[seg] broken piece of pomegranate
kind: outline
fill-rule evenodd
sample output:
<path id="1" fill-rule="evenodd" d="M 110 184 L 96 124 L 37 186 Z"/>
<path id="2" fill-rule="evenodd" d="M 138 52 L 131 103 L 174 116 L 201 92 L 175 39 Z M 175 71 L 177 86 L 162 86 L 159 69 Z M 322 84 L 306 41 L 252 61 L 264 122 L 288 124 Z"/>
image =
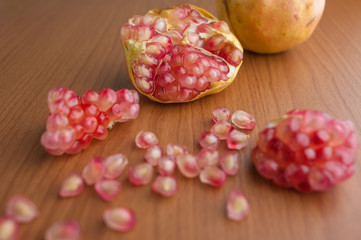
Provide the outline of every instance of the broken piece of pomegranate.
<path id="1" fill-rule="evenodd" d="M 313 191 L 323 191 L 328 189 L 350 177 L 354 171 L 354 167 L 355 155 L 358 149 L 358 142 L 352 122 L 348 121 L 333 119 L 327 114 L 322 112 L 311 110 L 294 110 L 289 112 L 276 121 L 270 123 L 259 135 L 259 139 L 258 144 L 253 151 L 252 156 L 253 161 L 259 173 L 264 177 L 271 180 L 278 185 L 285 187 L 293 187 L 298 190 L 306 192 Z"/>
<path id="2" fill-rule="evenodd" d="M 48 105 L 50 112 L 47 118 L 46 131 L 41 137 L 41 143 L 50 154 L 56 155 L 60 155 L 64 153 L 75 154 L 88 147 L 93 138 L 104 140 L 107 135 L 107 128 L 111 128 L 117 122 L 124 122 L 137 117 L 139 112 L 139 97 L 137 92 L 133 90 L 124 89 L 117 91 L 110 89 L 103 89 L 97 93 L 91 90 L 87 91 L 82 97 L 76 95 L 72 90 L 60 87 L 56 87 L 48 93 Z"/>
<path id="3" fill-rule="evenodd" d="M 227 23 L 220 21 L 203 9 L 187 4 L 164 10 L 152 9 L 143 16 L 135 16 L 129 19 L 128 23 L 121 26 L 120 37 L 126 53 L 128 71 L 131 81 L 138 91 L 154 101 L 165 103 L 193 101 L 207 95 L 220 92 L 233 81 L 240 67 L 243 57 L 243 49 L 236 37 L 231 33 Z"/>

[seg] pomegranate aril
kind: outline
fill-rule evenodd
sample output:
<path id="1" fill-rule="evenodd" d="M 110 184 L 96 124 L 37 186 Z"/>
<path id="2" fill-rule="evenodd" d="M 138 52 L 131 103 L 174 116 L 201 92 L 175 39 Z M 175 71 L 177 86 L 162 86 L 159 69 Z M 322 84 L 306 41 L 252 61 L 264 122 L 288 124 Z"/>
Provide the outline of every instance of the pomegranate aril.
<path id="1" fill-rule="evenodd" d="M 219 187 L 223 185 L 225 183 L 226 179 L 226 175 L 224 171 L 215 166 L 205 166 L 200 172 L 200 180 L 201 182 L 215 187 Z"/>
<path id="2" fill-rule="evenodd" d="M 213 133 L 208 131 L 205 131 L 200 135 L 198 141 L 199 139 L 199 145 L 200 143 L 201 147 L 208 149 L 217 149 L 220 143 L 220 139 Z"/>
<path id="3" fill-rule="evenodd" d="M 185 145 L 179 144 L 167 144 L 167 155 L 177 157 L 177 156 L 190 153 L 188 149 Z"/>
<path id="4" fill-rule="evenodd" d="M 153 166 L 157 166 L 160 159 L 163 155 L 163 152 L 160 146 L 156 144 L 154 145 L 150 145 L 152 146 L 148 147 L 145 155 L 145 160 L 150 164 Z"/>
<path id="5" fill-rule="evenodd" d="M 226 38 L 222 35 L 216 35 L 218 34 L 214 35 L 208 39 L 206 40 L 204 48 L 209 51 L 217 51 L 221 49 L 222 49 L 226 42 Z"/>
<path id="6" fill-rule="evenodd" d="M 219 154 L 217 150 L 207 149 L 202 149 L 197 155 L 197 161 L 198 165 L 200 168 L 204 168 L 206 166 L 214 166 L 218 165 L 219 159 Z"/>
<path id="7" fill-rule="evenodd" d="M 165 56 L 166 52 L 164 48 L 160 43 L 156 42 L 151 42 L 146 45 L 146 51 L 145 49 L 146 54 L 153 56 L 158 59 L 163 58 Z"/>
<path id="8" fill-rule="evenodd" d="M 230 111 L 227 109 L 223 107 L 219 107 L 215 108 L 212 112 L 213 120 L 215 123 L 219 121 L 228 121 L 228 120 L 230 117 Z"/>
<path id="9" fill-rule="evenodd" d="M 318 191 L 324 191 L 332 187 L 335 183 L 333 176 L 328 171 L 317 167 L 313 167 L 312 169 L 311 167 L 308 177 L 308 181 L 311 187 L 311 189 Z"/>
<path id="10" fill-rule="evenodd" d="M 104 112 L 108 110 L 117 100 L 116 92 L 113 90 L 108 88 L 100 91 L 99 92 L 99 98 L 97 103 L 97 107 L 98 105 L 100 111 Z"/>
<path id="11" fill-rule="evenodd" d="M 172 49 L 173 45 L 170 37 L 163 35 L 159 34 L 155 36 L 152 39 L 153 42 L 158 42 L 165 48 L 165 52 L 167 52 L 167 53 Z"/>
<path id="12" fill-rule="evenodd" d="M 221 78 L 221 73 L 218 69 L 212 68 L 210 68 L 206 73 L 205 71 L 205 76 L 209 82 L 218 82 Z"/>
<path id="13" fill-rule="evenodd" d="M 103 219 L 107 227 L 116 231 L 123 232 L 129 231 L 135 227 L 136 225 L 136 220 L 135 215 L 133 211 L 127 208 L 123 207 L 118 207 L 114 208 L 106 209 L 103 215 Z"/>
<path id="14" fill-rule="evenodd" d="M 148 131 L 140 131 L 137 135 L 135 139 L 135 142 L 138 148 L 146 149 L 147 148 L 151 146 L 151 145 L 158 144 L 158 139 L 156 135 L 152 132 Z"/>
<path id="15" fill-rule="evenodd" d="M 104 178 L 109 179 L 114 179 L 120 176 L 120 175 L 128 164 L 128 159 L 122 154 L 115 154 L 108 157 L 104 160 Z"/>
<path id="16" fill-rule="evenodd" d="M 101 125 L 98 125 L 96 129 L 94 130 L 93 134 L 94 138 L 96 138 L 102 140 L 106 138 L 107 136 L 107 132 L 108 134 L 107 128 Z"/>
<path id="17" fill-rule="evenodd" d="M 249 135 L 247 135 L 237 130 L 233 129 L 228 134 L 226 139 L 227 141 L 227 145 L 229 149 L 235 149 L 239 150 L 243 148 L 249 144 L 250 140 Z"/>
<path id="18" fill-rule="evenodd" d="M 276 163 L 276 161 L 271 158 L 269 158 L 262 153 L 258 148 L 255 148 L 252 153 L 252 159 L 255 164 L 256 167 L 258 172 L 264 177 L 268 179 L 273 179 L 275 176 L 278 170 L 278 163 Z"/>
<path id="19" fill-rule="evenodd" d="M 166 22 L 164 18 L 157 18 L 153 25 L 154 29 L 157 31 L 162 32 L 166 31 L 166 27 L 167 28 Z"/>
<path id="20" fill-rule="evenodd" d="M 179 81 L 180 86 L 184 88 L 195 88 L 197 80 L 198 79 L 194 76 L 184 76 L 180 78 Z"/>
<path id="21" fill-rule="evenodd" d="M 158 79 L 158 84 L 162 87 L 167 87 L 171 85 L 175 80 L 175 79 L 171 73 L 167 73 L 165 74 Z"/>
<path id="22" fill-rule="evenodd" d="M 87 90 L 89 91 L 85 92 L 82 98 L 83 103 L 86 104 L 97 104 L 98 100 L 99 100 L 99 96 L 98 93 L 92 90 Z"/>
<path id="23" fill-rule="evenodd" d="M 148 184 L 151 180 L 153 176 L 153 166 L 148 163 L 139 163 L 130 167 L 129 171 L 128 172 L 128 178 L 131 183 L 138 186 L 139 185 L 143 185 Z"/>
<path id="24" fill-rule="evenodd" d="M 233 130 L 233 126 L 228 122 L 223 120 L 215 123 L 211 129 L 211 132 L 215 134 L 221 140 L 225 140 L 229 131 Z"/>
<path id="25" fill-rule="evenodd" d="M 176 161 L 178 168 L 182 174 L 184 176 L 188 178 L 192 178 L 196 177 L 199 173 L 200 172 L 200 168 L 198 165 L 196 158 L 190 154 L 183 154 L 177 156 Z"/>
<path id="26" fill-rule="evenodd" d="M 220 56 L 225 58 L 225 60 L 231 64 L 231 65 L 236 66 L 240 64 L 242 62 L 243 58 L 243 54 L 241 50 L 231 44 L 228 43 L 221 49 Z"/>
<path id="27" fill-rule="evenodd" d="M 158 176 L 154 181 L 152 185 L 152 190 L 159 194 L 166 197 L 170 197 L 174 195 L 176 193 L 178 186 L 175 178 L 170 176 Z"/>
<path id="28" fill-rule="evenodd" d="M 231 119 L 233 124 L 237 127 L 241 129 L 252 129 L 254 128 L 256 123 L 254 117 L 247 113 L 241 110 L 237 110 L 237 111 L 233 113 Z"/>
<path id="29" fill-rule="evenodd" d="M 65 116 L 60 114 L 50 114 L 47 119 L 47 123 L 46 127 L 48 131 L 53 131 L 60 130 L 64 128 L 68 125 L 70 119 L 68 120 L 69 119 Z M 71 111 L 69 115 L 71 115 L 72 112 Z"/>
<path id="30" fill-rule="evenodd" d="M 83 170 L 82 175 L 83 178 L 86 184 L 91 185 L 95 184 L 98 181 L 103 178 L 104 173 L 105 169 L 104 164 L 104 159 L 101 157 L 95 157 L 87 164 Z"/>
<path id="31" fill-rule="evenodd" d="M 95 189 L 96 191 L 103 200 L 108 201 L 112 201 L 120 190 L 121 186 L 121 183 L 115 180 L 109 180 L 106 179 L 98 181 L 95 185 Z"/>
<path id="32" fill-rule="evenodd" d="M 239 155 L 237 152 L 233 151 L 228 151 L 221 155 L 220 160 L 221 166 L 224 172 L 228 175 L 236 175 L 239 169 L 239 163 L 238 161 Z"/>
<path id="33" fill-rule="evenodd" d="M 78 240 L 80 235 L 80 227 L 77 221 L 63 221 L 61 222 L 57 222 L 52 225 L 46 232 L 45 236 L 45 240 Z"/>
<path id="34" fill-rule="evenodd" d="M 165 176 L 169 176 L 173 174 L 175 169 L 176 165 L 175 157 L 174 156 L 166 155 L 164 156 L 162 156 L 158 162 L 158 171 L 160 175 Z"/>
<path id="35" fill-rule="evenodd" d="M 9 216 L 4 216 L 0 217 L 0 239 L 3 240 L 13 240 L 17 239 L 18 234 L 19 230 L 19 226 L 16 220 L 13 218 Z"/>
<path id="36" fill-rule="evenodd" d="M 223 21 L 219 21 L 219 22 L 214 23 L 214 27 L 215 29 L 224 33 L 230 33 L 230 29 L 227 23 Z"/>
<path id="37" fill-rule="evenodd" d="M 7 204 L 6 209 L 6 213 L 7 215 L 12 217 L 19 223 L 27 223 L 32 221 L 37 217 L 39 213 L 37 208 L 35 204 L 28 198 L 22 195 L 16 195 L 11 198 Z"/>
<path id="38" fill-rule="evenodd" d="M 83 191 L 84 187 L 84 183 L 82 178 L 80 174 L 76 173 L 70 173 L 65 179 L 62 184 L 59 194 L 62 197 L 73 197 L 78 195 Z"/>
<path id="39" fill-rule="evenodd" d="M 250 208 L 249 202 L 244 194 L 241 190 L 235 190 L 230 193 L 227 203 L 227 217 L 232 220 L 236 221 L 240 221 L 246 217 L 249 214 Z"/>

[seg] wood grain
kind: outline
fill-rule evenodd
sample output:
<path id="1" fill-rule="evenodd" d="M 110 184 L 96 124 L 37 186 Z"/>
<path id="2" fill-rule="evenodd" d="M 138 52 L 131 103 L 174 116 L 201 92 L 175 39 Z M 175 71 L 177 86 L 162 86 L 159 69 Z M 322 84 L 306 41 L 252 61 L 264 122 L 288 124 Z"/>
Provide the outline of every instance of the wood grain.
<path id="1" fill-rule="evenodd" d="M 177 240 L 212 239 L 360 239 L 361 231 L 359 220 L 361 216 L 360 165 L 357 161 L 355 174 L 350 180 L 327 192 L 306 194 L 277 187 L 259 176 L 251 165 L 250 151 L 256 142 L 257 133 L 271 120 L 294 108 L 308 108 L 322 110 L 337 118 L 353 120 L 358 136 L 361 129 L 361 20 L 359 13 L 361 2 L 356 0 L 339 0 L 327 1 L 325 14 L 311 39 L 297 48 L 281 54 L 261 55 L 246 52 L 243 65 L 234 83 L 221 93 L 187 104 L 161 105 L 141 96 L 141 113 L 135 121 L 118 124 L 104 141 L 94 141 L 89 149 L 75 156 L 54 157 L 47 154 L 39 143 L 48 111 L 46 100 L 48 91 L 58 85 L 70 88 L 80 95 L 89 89 L 98 90 L 109 87 L 115 89 L 132 88 L 126 72 L 123 50 L 119 41 L 119 28 L 132 15 L 145 13 L 148 9 L 165 7 L 186 2 L 173 0 L 135 1 L 109 0 L 105 1 L 87 0 L 42 0 L 36 1 L 0 0 L 0 163 L 0 214 L 4 214 L 6 202 L 15 194 L 21 193 L 33 199 L 40 209 L 40 216 L 33 223 L 21 225 L 20 239 L 43 239 L 44 233 L 51 223 L 59 220 L 74 219 L 79 221 L 82 229 L 82 239 L 107 240 L 123 238 L 132 239 L 173 239 Z M 238 176 L 229 178 L 223 188 L 216 189 L 203 185 L 198 180 L 188 180 L 177 174 L 180 189 L 175 197 L 168 199 L 162 198 L 151 192 L 150 186 L 133 187 L 123 178 L 123 190 L 112 203 L 106 203 L 99 199 L 93 189 L 87 188 L 82 195 L 71 199 L 60 199 L 57 194 L 63 179 L 71 171 L 80 171 L 93 156 L 106 156 L 120 152 L 124 153 L 132 163 L 143 161 L 144 152 L 136 149 L 134 142 L 135 136 L 140 129 L 154 131 L 158 136 L 162 147 L 171 142 L 186 144 L 194 153 L 198 152 L 197 138 L 201 132 L 211 127 L 211 110 L 218 106 L 224 106 L 232 110 L 242 109 L 254 115 L 257 120 L 256 129 L 250 132 L 252 144 L 241 152 L 241 166 Z M 135 210 L 139 223 L 134 231 L 124 234 L 117 233 L 106 228 L 102 220 L 103 211 L 110 206 L 127 206 Z M 252 206 L 251 213 L 247 220 L 237 223 L 227 220 L 225 214 L 225 203 L 228 195 L 234 188 L 241 188 L 247 195 Z M 206 0 L 189 1 L 215 14 L 215 2 Z"/>

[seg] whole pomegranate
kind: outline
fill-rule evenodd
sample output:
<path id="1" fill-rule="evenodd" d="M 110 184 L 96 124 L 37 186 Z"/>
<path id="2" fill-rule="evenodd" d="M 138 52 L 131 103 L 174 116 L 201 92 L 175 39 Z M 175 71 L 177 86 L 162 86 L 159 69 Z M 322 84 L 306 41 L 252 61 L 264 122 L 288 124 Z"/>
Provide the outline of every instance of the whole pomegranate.
<path id="1" fill-rule="evenodd" d="M 218 13 L 220 18 L 227 21 L 245 49 L 259 53 L 275 53 L 287 50 L 304 42 L 310 37 L 322 16 L 325 5 L 325 0 L 217 0 Z"/>
<path id="2" fill-rule="evenodd" d="M 284 115 L 279 119 L 272 122 L 260 133 L 258 143 L 252 154 L 252 160 L 258 171 L 264 178 L 271 179 L 276 184 L 285 187 L 293 187 L 300 191 L 324 191 L 343 181 L 352 175 L 354 171 L 354 167 L 355 155 L 358 150 L 358 140 L 354 131 L 354 127 L 351 121 L 333 119 L 328 114 L 313 110 L 293 110 Z"/>
<path id="3" fill-rule="evenodd" d="M 243 50 L 239 42 L 231 32 L 227 23 L 220 21 L 204 10 L 192 5 L 182 5 L 166 10 L 152 9 L 143 16 L 135 16 L 129 19 L 128 23 L 122 26 L 120 34 L 122 43 L 125 49 L 128 71 L 131 81 L 138 91 L 153 100 L 164 103 L 193 101 L 207 95 L 221 91 L 233 81 L 243 60 Z"/>

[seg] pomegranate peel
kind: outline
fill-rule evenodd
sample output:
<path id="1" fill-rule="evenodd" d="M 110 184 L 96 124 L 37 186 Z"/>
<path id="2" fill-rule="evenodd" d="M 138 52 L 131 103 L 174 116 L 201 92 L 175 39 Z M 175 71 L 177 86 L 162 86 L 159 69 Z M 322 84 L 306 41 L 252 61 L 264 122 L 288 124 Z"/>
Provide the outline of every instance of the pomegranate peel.
<path id="1" fill-rule="evenodd" d="M 232 83 L 241 65 L 243 58 L 243 48 L 235 36 L 231 33 L 227 24 L 219 20 L 206 11 L 193 5 L 187 4 L 164 10 L 154 9 L 149 11 L 143 16 L 135 16 L 129 19 L 128 23 L 123 25 L 120 32 L 121 40 L 125 50 L 128 74 L 132 83 L 138 91 L 154 101 L 165 103 L 186 102 L 193 101 L 208 95 L 218 93 Z"/>

